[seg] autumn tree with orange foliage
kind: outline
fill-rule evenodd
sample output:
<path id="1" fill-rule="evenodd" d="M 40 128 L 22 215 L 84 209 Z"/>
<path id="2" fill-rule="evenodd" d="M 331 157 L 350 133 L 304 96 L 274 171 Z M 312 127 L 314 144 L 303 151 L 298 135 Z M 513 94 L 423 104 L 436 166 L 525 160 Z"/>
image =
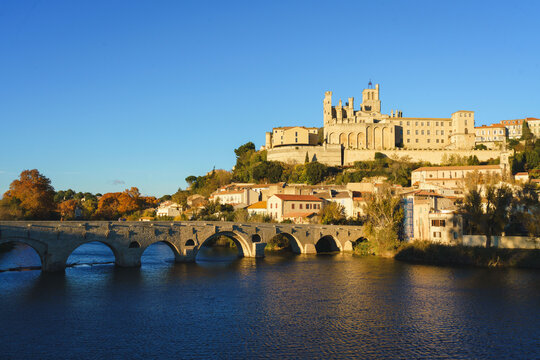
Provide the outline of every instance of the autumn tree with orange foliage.
<path id="1" fill-rule="evenodd" d="M 104 194 L 99 200 L 97 209 L 94 217 L 98 219 L 103 219 L 110 220 L 131 214 L 137 211 L 143 210 L 149 207 L 155 206 L 158 200 L 154 197 L 141 197 L 138 188 L 132 187 L 131 189 L 127 189 L 123 192 L 109 193 Z"/>
<path id="2" fill-rule="evenodd" d="M 56 206 L 54 199 L 55 192 L 49 179 L 40 173 L 36 168 L 32 170 L 25 170 L 21 172 L 19 179 L 15 180 L 10 184 L 10 188 L 4 195 L 0 203 L 0 218 L 5 219 L 18 219 L 43 220 L 56 218 Z"/>
<path id="3" fill-rule="evenodd" d="M 62 220 L 72 220 L 76 218 L 76 211 L 79 206 L 79 201 L 75 199 L 71 199 L 69 200 L 63 201 L 58 207 L 61 217 Z"/>

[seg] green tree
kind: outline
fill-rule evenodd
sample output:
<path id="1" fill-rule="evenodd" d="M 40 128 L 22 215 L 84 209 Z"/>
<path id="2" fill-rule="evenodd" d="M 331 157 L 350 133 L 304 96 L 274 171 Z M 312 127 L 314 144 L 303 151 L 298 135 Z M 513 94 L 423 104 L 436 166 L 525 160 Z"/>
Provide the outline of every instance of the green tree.
<path id="1" fill-rule="evenodd" d="M 522 135 L 521 140 L 524 140 L 529 141 L 534 139 L 534 134 L 532 133 L 528 124 L 527 121 L 524 121 L 522 125 Z"/>
<path id="2" fill-rule="evenodd" d="M 343 224 L 346 220 L 345 212 L 343 206 L 335 202 L 330 202 L 321 208 L 319 213 L 321 224 L 335 224 L 333 225 Z"/>
<path id="3" fill-rule="evenodd" d="M 320 183 L 324 180 L 328 172 L 327 166 L 318 162 L 312 162 L 304 165 L 304 178 L 307 183 L 312 185 Z"/>
<path id="4" fill-rule="evenodd" d="M 280 181 L 281 177 L 283 173 L 283 167 L 280 162 L 267 161 L 263 161 L 256 164 L 252 169 L 252 177 L 256 182 L 267 181 L 273 183 Z"/>
<path id="5" fill-rule="evenodd" d="M 363 207 L 366 233 L 374 253 L 377 254 L 382 254 L 393 251 L 397 248 L 401 231 L 403 218 L 403 209 L 401 205 L 401 199 L 392 193 L 390 187 L 382 188 L 378 193 L 366 196 L 366 201 Z"/>
<path id="6" fill-rule="evenodd" d="M 500 235 L 508 223 L 512 209 L 513 201 L 513 194 L 511 189 L 505 185 L 498 188 L 491 186 L 486 187 L 486 192 L 485 196 L 486 202 L 485 206 L 482 206 L 482 199 L 478 190 L 472 190 L 466 195 L 462 209 L 462 213 L 469 222 L 471 227 L 470 231 L 480 232 L 486 236 L 486 248 L 491 246 L 492 236 Z"/>

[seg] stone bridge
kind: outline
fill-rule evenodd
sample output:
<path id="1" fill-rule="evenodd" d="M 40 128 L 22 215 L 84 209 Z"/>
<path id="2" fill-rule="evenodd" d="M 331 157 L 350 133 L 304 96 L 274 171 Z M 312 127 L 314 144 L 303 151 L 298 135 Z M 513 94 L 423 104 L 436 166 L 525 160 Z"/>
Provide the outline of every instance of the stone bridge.
<path id="1" fill-rule="evenodd" d="M 233 240 L 239 250 L 239 256 L 252 257 L 264 257 L 264 248 L 271 239 L 280 234 L 288 238 L 294 253 L 314 254 L 324 245 L 326 249 L 330 248 L 335 251 L 350 251 L 354 242 L 365 235 L 361 226 L 313 225 L 258 223 L 208 222 L 189 221 L 183 222 L 119 222 L 97 221 L 84 222 L 74 221 L 65 222 L 51 221 L 0 221 L 0 243 L 20 242 L 32 247 L 40 256 L 43 272 L 64 271 L 69 256 L 77 247 L 90 242 L 100 242 L 108 246 L 114 254 L 116 265 L 124 267 L 140 267 L 142 253 L 152 244 L 162 242 L 168 245 L 174 253 L 176 262 L 187 262 L 194 261 L 198 251 L 205 243 L 220 236 L 226 236 Z"/>

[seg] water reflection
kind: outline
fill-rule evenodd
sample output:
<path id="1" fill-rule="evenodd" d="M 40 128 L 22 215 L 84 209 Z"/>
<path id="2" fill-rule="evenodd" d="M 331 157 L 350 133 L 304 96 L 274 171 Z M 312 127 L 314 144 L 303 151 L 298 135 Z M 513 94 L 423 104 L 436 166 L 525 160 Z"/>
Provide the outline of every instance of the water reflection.
<path id="1" fill-rule="evenodd" d="M 195 263 L 183 264 L 170 262 L 172 256 L 165 244 L 148 249 L 142 267 L 126 269 L 103 265 L 68 268 L 64 274 L 43 274 L 38 271 L 0 273 L 0 339 L 3 358 L 71 358 L 74 353 L 83 358 L 123 358 L 128 354 L 133 357 L 202 358 L 339 358 L 540 358 L 540 315 L 537 310 L 540 299 L 540 272 L 524 270 L 493 270 L 462 268 L 442 268 L 401 263 L 388 259 L 355 257 L 349 254 L 322 256 L 267 253 L 264 259 L 238 258 L 234 249 L 216 247 L 203 250 Z M 102 261 L 101 255 L 111 256 L 106 250 L 90 247 L 83 257 L 87 261 Z"/>

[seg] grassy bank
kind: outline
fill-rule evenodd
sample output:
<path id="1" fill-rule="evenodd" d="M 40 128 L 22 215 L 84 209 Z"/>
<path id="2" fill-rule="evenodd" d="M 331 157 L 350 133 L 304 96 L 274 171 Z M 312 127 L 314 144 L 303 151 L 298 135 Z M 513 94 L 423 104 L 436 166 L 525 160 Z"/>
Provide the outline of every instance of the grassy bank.
<path id="1" fill-rule="evenodd" d="M 442 245 L 425 242 L 413 242 L 415 243 L 406 244 L 399 248 L 394 257 L 397 260 L 416 263 L 420 263 L 436 265 L 457 265 L 462 266 L 495 267 L 540 268 L 540 250 L 518 249 L 510 249 L 475 247 L 455 246 Z"/>

